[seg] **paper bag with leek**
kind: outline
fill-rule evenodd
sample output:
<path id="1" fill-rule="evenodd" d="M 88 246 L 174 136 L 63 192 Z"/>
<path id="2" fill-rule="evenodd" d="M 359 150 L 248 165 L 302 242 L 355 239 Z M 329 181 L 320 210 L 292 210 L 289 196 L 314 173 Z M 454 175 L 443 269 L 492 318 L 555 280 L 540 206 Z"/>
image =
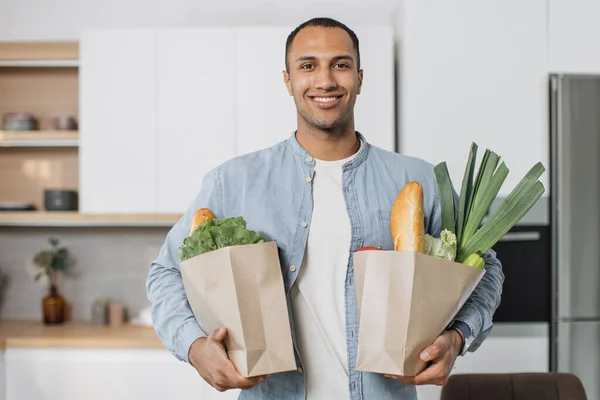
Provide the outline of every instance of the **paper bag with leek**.
<path id="1" fill-rule="evenodd" d="M 539 162 L 532 168 L 487 221 L 482 222 L 508 173 L 506 166 L 495 153 L 486 150 L 475 180 L 473 179 L 477 147 L 473 142 L 457 205 L 445 161 L 435 167 L 436 183 L 441 202 L 442 230 L 440 237 L 433 237 L 424 233 L 423 190 L 418 182 L 410 182 L 402 189 L 393 205 L 390 217 L 390 232 L 394 246 L 394 250 L 373 250 L 356 252 L 353 256 L 359 325 L 358 350 L 356 364 L 357 370 L 414 377 L 427 366 L 419 357 L 420 352 L 433 343 L 457 314 L 484 275 L 484 254 L 527 213 L 544 192 L 543 184 L 537 180 L 545 169 Z"/>
<path id="2" fill-rule="evenodd" d="M 229 330 L 224 342 L 229 358 L 242 376 L 247 377 L 276 373 L 296 369 L 287 305 L 277 246 L 274 241 L 267 241 L 259 233 L 246 229 L 246 222 L 242 217 L 218 219 L 207 209 L 199 209 L 189 235 L 179 249 L 181 272 L 188 301 L 201 328 L 207 333 L 224 326 Z"/>

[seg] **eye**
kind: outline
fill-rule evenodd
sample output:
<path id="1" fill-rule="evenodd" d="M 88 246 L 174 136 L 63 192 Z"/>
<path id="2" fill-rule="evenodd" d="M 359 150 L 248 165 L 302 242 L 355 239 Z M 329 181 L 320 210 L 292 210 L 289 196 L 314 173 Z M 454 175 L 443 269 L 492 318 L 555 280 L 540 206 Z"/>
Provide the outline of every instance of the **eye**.
<path id="1" fill-rule="evenodd" d="M 337 63 L 333 66 L 336 68 L 341 68 L 346 69 L 344 68 L 349 68 L 349 65 L 346 63 Z"/>
<path id="2" fill-rule="evenodd" d="M 314 67 L 314 65 L 312 64 L 305 64 L 301 65 L 300 69 L 307 70 L 313 69 Z"/>

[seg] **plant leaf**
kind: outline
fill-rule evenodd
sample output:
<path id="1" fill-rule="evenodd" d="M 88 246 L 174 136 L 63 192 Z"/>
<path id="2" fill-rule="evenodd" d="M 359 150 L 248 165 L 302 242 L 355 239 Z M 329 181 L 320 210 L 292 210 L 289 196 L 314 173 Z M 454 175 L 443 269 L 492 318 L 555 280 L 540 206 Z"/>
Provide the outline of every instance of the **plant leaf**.
<path id="1" fill-rule="evenodd" d="M 441 204 L 442 230 L 447 230 L 455 234 L 456 232 L 455 215 L 456 209 L 455 211 L 453 188 L 446 162 L 443 162 L 434 167 L 435 177 L 439 196 Z"/>
<path id="2" fill-rule="evenodd" d="M 468 213 L 472 199 L 473 187 L 473 181 L 474 169 L 478 147 L 475 142 L 472 142 L 468 160 L 463 178 L 461 192 L 459 200 L 459 206 L 458 217 L 456 226 L 457 232 L 457 242 L 460 243 L 461 238 L 465 222 L 468 217 Z"/>
<path id="3" fill-rule="evenodd" d="M 490 217 L 468 242 L 460 249 L 456 259 L 457 262 L 462 262 L 471 254 L 477 251 L 484 253 L 494 246 L 501 237 L 505 234 L 528 212 L 544 193 L 545 189 L 542 183 L 537 180 L 545 170 L 544 166 L 537 162 L 510 193 L 497 210 Z"/>

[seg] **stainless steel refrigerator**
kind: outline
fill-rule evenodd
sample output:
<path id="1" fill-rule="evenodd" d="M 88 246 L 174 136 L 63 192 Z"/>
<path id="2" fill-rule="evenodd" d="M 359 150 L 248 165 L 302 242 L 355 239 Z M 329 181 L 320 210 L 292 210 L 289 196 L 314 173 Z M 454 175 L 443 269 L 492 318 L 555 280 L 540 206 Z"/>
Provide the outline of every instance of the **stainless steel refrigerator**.
<path id="1" fill-rule="evenodd" d="M 583 381 L 589 400 L 600 400 L 600 76 L 560 74 L 550 76 L 551 144 L 551 215 L 550 220 L 552 231 L 552 311 L 550 361 L 551 371 L 570 372 L 576 375 Z"/>

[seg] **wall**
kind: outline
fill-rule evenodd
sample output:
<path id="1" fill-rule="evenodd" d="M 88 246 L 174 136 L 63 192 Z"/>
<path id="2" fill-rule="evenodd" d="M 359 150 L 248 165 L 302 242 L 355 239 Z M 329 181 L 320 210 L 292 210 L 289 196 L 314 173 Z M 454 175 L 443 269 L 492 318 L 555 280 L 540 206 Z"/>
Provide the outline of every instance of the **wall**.
<path id="1" fill-rule="evenodd" d="M 123 303 L 134 318 L 140 309 L 149 305 L 146 296 L 145 282 L 150 263 L 157 255 L 168 228 L 131 228 L 127 229 L 105 228 L 0 228 L 0 268 L 4 282 L 0 291 L 0 320 L 13 319 L 41 319 L 41 298 L 47 293 L 47 288 L 32 279 L 33 264 L 32 259 L 37 251 L 49 248 L 48 238 L 52 236 L 57 238 L 70 249 L 76 262 L 71 274 L 61 281 L 60 290 L 71 305 L 73 319 L 88 321 L 91 317 L 91 305 L 96 298 L 106 296 Z"/>
<path id="2" fill-rule="evenodd" d="M 0 40 L 69 40 L 78 39 L 82 28 L 116 28 L 158 26 L 240 25 L 295 25 L 315 16 L 331 16 L 349 24 L 395 24 L 398 20 L 401 9 L 401 2 L 388 0 L 340 0 L 318 1 L 314 0 L 302 1 L 292 0 L 276 1 L 254 0 L 250 1 L 234 0 L 206 1 L 184 0 L 172 0 L 168 2 L 159 0 L 108 0 L 100 2 L 89 0 L 1 0 L 0 5 Z"/>

